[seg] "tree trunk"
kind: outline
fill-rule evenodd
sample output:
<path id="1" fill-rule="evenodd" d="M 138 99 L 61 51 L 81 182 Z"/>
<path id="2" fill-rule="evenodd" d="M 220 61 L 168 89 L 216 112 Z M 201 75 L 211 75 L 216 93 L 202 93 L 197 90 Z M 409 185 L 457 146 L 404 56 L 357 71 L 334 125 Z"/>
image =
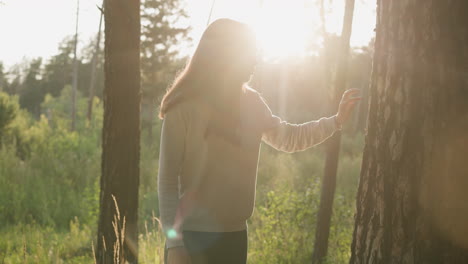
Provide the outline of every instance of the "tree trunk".
<path id="1" fill-rule="evenodd" d="M 371 85 L 367 135 L 357 200 L 357 209 L 350 264 L 384 263 L 468 263 L 468 193 L 466 189 L 468 185 L 468 133 L 468 15 L 468 0 L 397 0 L 391 1 L 379 0 L 377 12 L 377 33 Z"/>
<path id="2" fill-rule="evenodd" d="M 72 82 L 71 111 L 71 131 L 74 131 L 76 127 L 76 98 L 78 83 L 78 61 L 77 56 L 78 36 L 79 14 L 79 0 L 77 0 L 76 21 L 76 28 L 74 42 L 74 47 L 73 68 Z"/>
<path id="3" fill-rule="evenodd" d="M 368 114 L 367 112 L 368 110 L 368 97 L 369 99 L 368 91 L 368 82 L 366 82 L 367 84 L 362 84 L 360 88 L 361 90 L 361 95 L 362 99 L 357 108 L 355 113 L 356 117 L 355 126 L 353 132 L 354 134 L 358 133 L 362 133 L 365 128 L 367 127 L 366 124 L 367 121 L 366 118 Z"/>
<path id="4" fill-rule="evenodd" d="M 323 178 L 322 183 L 321 196 L 317 220 L 314 248 L 312 258 L 312 263 L 322 263 L 327 255 L 329 234 L 335 190 L 341 138 L 341 132 L 336 132 L 327 142 L 326 158 Z M 331 112 L 336 113 L 342 94 L 346 87 L 347 68 L 349 51 L 349 45 L 352 28 L 352 24 L 354 9 L 354 0 L 346 0 L 345 13 L 343 21 L 343 27 L 341 37 L 341 42 L 338 66 L 330 108 Z"/>
<path id="5" fill-rule="evenodd" d="M 140 26 L 140 0 L 105 0 L 105 77 L 104 100 L 104 115 L 102 153 L 102 167 L 99 222 L 98 233 L 97 263 L 137 263 L 138 250 L 137 221 L 139 174 L 140 144 L 140 60 L 139 56 Z"/>
<path id="6" fill-rule="evenodd" d="M 157 83 L 158 83 L 158 77 L 155 71 L 151 73 L 150 81 L 151 79 L 152 83 L 152 87 L 153 85 L 152 91 L 148 93 L 147 100 L 149 101 L 148 108 L 148 114 L 149 118 L 148 127 L 148 136 L 147 143 L 149 147 L 153 146 L 154 142 L 153 128 L 154 122 L 157 118 L 156 111 L 156 103 L 157 99 L 156 98 L 158 93 L 153 92 L 157 88 L 153 86 Z"/>
<path id="7" fill-rule="evenodd" d="M 103 12 L 104 4 L 104 0 L 100 10 L 101 11 L 97 37 L 96 42 L 95 49 L 92 60 L 91 65 L 92 65 L 91 70 L 91 74 L 89 92 L 88 107 L 87 118 L 90 125 L 92 125 L 91 118 L 92 120 L 93 103 L 94 101 L 96 77 L 96 69 L 100 51 L 101 34 L 102 22 L 104 13 Z"/>

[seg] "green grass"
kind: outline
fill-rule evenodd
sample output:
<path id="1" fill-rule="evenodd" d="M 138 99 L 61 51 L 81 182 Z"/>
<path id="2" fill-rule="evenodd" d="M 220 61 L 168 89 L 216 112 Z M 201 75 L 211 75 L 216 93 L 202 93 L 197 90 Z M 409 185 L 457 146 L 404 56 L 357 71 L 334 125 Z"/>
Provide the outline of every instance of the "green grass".
<path id="1" fill-rule="evenodd" d="M 70 226 L 68 230 L 61 232 L 51 227 L 44 227 L 37 224 L 19 224 L 0 229 L 0 260 L 3 263 L 87 263 L 93 263 L 91 238 L 92 230 L 88 225 L 80 225 L 78 219 L 70 222 Z"/>

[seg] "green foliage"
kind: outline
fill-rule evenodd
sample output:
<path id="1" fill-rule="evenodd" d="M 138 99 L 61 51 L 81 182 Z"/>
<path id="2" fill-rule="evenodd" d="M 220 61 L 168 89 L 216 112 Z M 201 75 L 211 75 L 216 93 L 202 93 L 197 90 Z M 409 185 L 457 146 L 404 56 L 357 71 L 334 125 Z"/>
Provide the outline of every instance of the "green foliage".
<path id="1" fill-rule="evenodd" d="M 40 114 L 45 112 L 41 108 L 41 104 L 46 96 L 56 97 L 60 97 L 64 88 L 71 85 L 72 81 L 73 59 L 74 39 L 71 37 L 66 37 L 59 45 L 57 54 L 44 61 L 40 58 L 34 59 L 12 67 L 9 71 L 11 78 L 10 82 L 4 77 L 2 65 L 0 63 L 0 91 L 4 91 L 11 95 L 18 95 L 21 108 L 28 110 L 36 120 L 40 118 Z M 77 89 L 83 96 L 89 96 L 89 90 L 91 75 L 91 61 L 92 53 L 91 49 L 96 47 L 93 39 L 84 49 L 82 53 L 84 56 L 78 59 L 78 85 Z M 103 56 L 101 56 L 96 65 L 96 79 L 95 94 L 98 98 L 102 96 L 103 84 Z"/>
<path id="2" fill-rule="evenodd" d="M 188 17 L 183 5 L 183 1 L 179 0 L 144 0 L 142 3 L 142 12 L 141 16 L 142 24 L 141 49 L 142 65 L 142 72 L 144 83 L 154 85 L 160 84 L 167 85 L 166 80 L 160 80 L 158 73 L 173 62 L 178 54 L 176 47 L 184 42 L 189 42 L 188 33 L 191 28 L 187 25 L 182 25 L 181 21 L 187 21 Z"/>
<path id="3" fill-rule="evenodd" d="M 44 115 L 37 121 L 28 117 L 26 111 L 13 121 L 13 133 L 20 141 L 9 142 L 0 151 L 0 222 L 10 225 L 16 223 L 33 223 L 60 228 L 65 228 L 71 220 L 77 217 L 87 224 L 93 224 L 96 220 L 97 212 L 98 182 L 100 174 L 100 151 L 98 140 L 100 126 L 82 133 L 68 131 L 68 124 L 61 115 L 54 116 L 49 119 Z M 67 96 L 59 98 L 49 98 L 46 105 L 66 105 Z M 27 156 L 14 155 L 22 145 L 27 145 L 28 152 Z M 98 108 L 102 114 L 102 106 L 97 104 Z M 84 116 L 83 112 L 78 116 Z M 82 106 L 81 112 L 85 111 Z"/>
<path id="4" fill-rule="evenodd" d="M 40 113 L 40 105 L 43 100 L 45 94 L 43 90 L 43 86 L 42 82 L 38 78 L 40 77 L 42 60 L 40 58 L 31 61 L 27 70 L 25 78 L 20 87 L 20 92 L 19 90 L 20 98 L 19 103 L 22 108 L 26 109 L 37 117 Z"/>
<path id="5" fill-rule="evenodd" d="M 0 229 L 0 259 L 3 263 L 10 264 L 22 263 L 31 264 L 67 263 L 78 264 L 85 264 L 94 263 L 93 252 L 96 246 L 92 238 L 96 237 L 94 225 L 87 225 L 80 223 L 76 217 L 70 221 L 68 230 L 62 231 L 56 229 L 52 227 L 45 227 L 34 223 L 30 224 L 18 224 L 7 229 Z M 145 222 L 141 229 L 142 231 L 139 237 L 140 258 L 138 263 L 149 264 L 163 264 L 164 240 L 162 232 L 156 219 L 148 224 Z"/>
<path id="6" fill-rule="evenodd" d="M 18 110 L 18 105 L 13 98 L 11 98 L 6 94 L 2 92 L 0 92 L 0 146 L 1 144 L 4 136 L 9 128 L 10 125 L 15 118 L 17 114 Z"/>
<path id="7" fill-rule="evenodd" d="M 4 71 L 4 66 L 2 62 L 0 60 L 0 92 L 4 91 L 6 88 L 8 84 L 5 72 Z M 0 3 L 1 5 L 1 1 Z"/>
<path id="8" fill-rule="evenodd" d="M 316 183 L 309 183 L 309 189 L 305 192 L 299 192 L 294 190 L 286 185 L 281 185 L 273 191 L 266 192 L 266 200 L 264 204 L 257 205 L 256 211 L 249 229 L 251 230 L 249 243 L 250 253 L 249 260 L 253 263 L 307 263 L 311 255 L 315 226 L 316 222 L 315 217 L 318 205 L 319 188 Z"/>
<path id="9" fill-rule="evenodd" d="M 50 127 L 61 130 L 68 130 L 71 126 L 71 112 L 72 88 L 70 85 L 66 85 L 58 97 L 54 97 L 50 94 L 46 95 L 44 101 L 41 105 L 42 111 L 49 121 Z M 100 140 L 100 129 L 102 128 L 103 112 L 102 101 L 98 98 L 94 96 L 93 104 L 94 114 L 89 122 L 86 117 L 87 114 L 88 99 L 83 97 L 79 91 L 77 91 L 77 99 L 76 106 L 77 110 L 76 115 L 76 127 L 77 133 L 81 134 L 85 133 L 88 136 L 92 136 L 94 140 Z M 92 129 L 87 129 L 91 127 Z"/>
<path id="10" fill-rule="evenodd" d="M 147 101 L 154 104 L 159 96 L 164 92 L 177 70 L 180 69 L 180 63 L 177 59 L 178 51 L 177 46 L 189 42 L 188 33 L 191 28 L 187 25 L 183 25 L 182 21 L 187 21 L 188 17 L 181 0 L 143 0 L 142 7 L 141 21 L 142 25 L 141 44 L 141 63 L 142 79 L 143 101 Z"/>
<path id="11" fill-rule="evenodd" d="M 139 207 L 139 225 L 142 226 L 147 222 L 152 222 L 155 215 L 159 215 L 157 185 L 156 176 L 157 178 L 158 164 L 159 148 L 159 144 L 145 144 L 146 142 L 142 140 L 141 150 L 140 173 L 140 187 L 139 194 L 140 198 Z M 160 128 L 155 130 L 160 131 Z M 159 127 L 160 122 L 158 122 Z"/>
<path id="12" fill-rule="evenodd" d="M 76 218 L 69 221 L 69 231 L 63 232 L 59 232 L 51 227 L 42 227 L 36 224 L 19 224 L 7 229 L 1 229 L 0 232 L 0 259 L 3 259 L 2 263 L 29 263 L 33 264 L 60 263 L 93 263 L 92 247 L 89 238 L 92 234 L 90 226 L 83 225 L 82 226 Z"/>
<path id="13" fill-rule="evenodd" d="M 16 144 L 15 153 L 17 157 L 24 159 L 30 153 L 32 140 L 30 139 L 31 133 L 27 134 L 30 124 L 30 117 L 27 111 L 20 109 L 18 101 L 18 96 L 11 96 L 0 92 L 0 148 L 4 145 L 9 145 L 9 143 Z"/>
<path id="14" fill-rule="evenodd" d="M 294 154 L 280 153 L 267 146 L 263 146 L 259 167 L 255 213 L 249 223 L 249 263 L 310 263 L 315 236 L 316 216 L 318 209 L 320 193 L 321 179 L 323 173 L 324 155 L 322 147 Z M 361 157 L 362 135 L 351 138 L 347 136 L 343 137 L 344 148 L 348 151 L 341 156 L 329 241 L 328 263 L 346 263 L 349 259 L 353 227 L 354 204 Z"/>
<path id="15" fill-rule="evenodd" d="M 59 53 L 51 57 L 44 67 L 44 71 L 43 73 L 42 80 L 44 84 L 45 92 L 54 96 L 58 96 L 63 88 L 68 84 L 71 84 L 72 79 L 72 72 L 74 40 L 72 36 L 67 36 L 59 45 Z"/>

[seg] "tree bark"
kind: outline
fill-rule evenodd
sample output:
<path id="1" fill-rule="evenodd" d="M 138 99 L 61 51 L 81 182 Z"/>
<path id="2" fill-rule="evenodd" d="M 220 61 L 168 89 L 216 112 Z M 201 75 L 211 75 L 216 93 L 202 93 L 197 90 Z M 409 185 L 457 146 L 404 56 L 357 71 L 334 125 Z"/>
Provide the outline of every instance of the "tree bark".
<path id="1" fill-rule="evenodd" d="M 105 77 L 104 100 L 104 115 L 102 153 L 102 167 L 100 205 L 100 213 L 98 227 L 98 234 L 97 263 L 137 263 L 138 250 L 137 221 L 139 174 L 140 146 L 140 52 L 139 46 L 140 36 L 140 0 L 105 0 Z"/>
<path id="2" fill-rule="evenodd" d="M 92 125 L 91 118 L 92 120 L 93 105 L 95 92 L 96 74 L 96 69 L 100 51 L 101 35 L 102 22 L 104 13 L 103 12 L 104 4 L 104 0 L 101 6 L 100 11 L 101 11 L 97 37 L 96 42 L 95 48 L 91 64 L 92 65 L 91 70 L 91 74 L 89 90 L 88 109 L 87 114 L 87 118 L 90 125 Z"/>
<path id="3" fill-rule="evenodd" d="M 468 133 L 468 22 L 468 0 L 396 0 L 392 1 L 378 0 L 376 43 L 370 94 L 370 105 L 368 119 L 368 127 L 357 200 L 357 209 L 350 264 L 381 263 L 468 263 L 468 208 L 466 188 L 468 184 Z"/>
<path id="4" fill-rule="evenodd" d="M 341 138 L 341 132 L 337 131 L 328 141 L 326 147 L 326 157 L 319 209 L 317 217 L 317 223 L 314 247 L 312 258 L 312 263 L 323 263 L 327 255 L 329 234 L 333 207 L 333 203 L 336 186 L 336 180 L 339 157 Z M 355 0 L 347 0 L 346 3 L 342 29 L 340 51 L 338 65 L 332 98 L 330 106 L 330 112 L 336 113 L 343 91 L 346 89 L 347 69 L 349 50 L 349 46 L 352 29 L 352 24 Z"/>

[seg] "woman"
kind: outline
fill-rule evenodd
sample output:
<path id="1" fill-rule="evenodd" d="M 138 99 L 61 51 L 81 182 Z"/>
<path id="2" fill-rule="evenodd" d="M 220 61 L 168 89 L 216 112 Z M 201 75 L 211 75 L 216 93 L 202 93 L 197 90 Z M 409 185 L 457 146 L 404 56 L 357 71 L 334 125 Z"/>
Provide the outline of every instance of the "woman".
<path id="1" fill-rule="evenodd" d="M 248 26 L 239 22 L 227 19 L 221 19 L 214 22 L 206 29 L 194 54 L 190 61 L 163 98 L 160 110 L 160 117 L 163 121 L 161 136 L 158 187 L 160 212 L 163 229 L 166 235 L 166 263 L 172 264 L 187 263 L 197 264 L 232 263 L 238 264 L 247 262 L 247 231 L 246 220 L 251 216 L 254 206 L 257 166 L 261 140 L 281 151 L 290 152 L 301 151 L 320 143 L 330 136 L 347 120 L 354 105 L 359 99 L 350 97 L 357 92 L 351 89 L 344 93 L 337 115 L 301 124 L 290 124 L 273 115 L 259 93 L 245 85 L 255 68 L 256 54 L 255 36 Z"/>

